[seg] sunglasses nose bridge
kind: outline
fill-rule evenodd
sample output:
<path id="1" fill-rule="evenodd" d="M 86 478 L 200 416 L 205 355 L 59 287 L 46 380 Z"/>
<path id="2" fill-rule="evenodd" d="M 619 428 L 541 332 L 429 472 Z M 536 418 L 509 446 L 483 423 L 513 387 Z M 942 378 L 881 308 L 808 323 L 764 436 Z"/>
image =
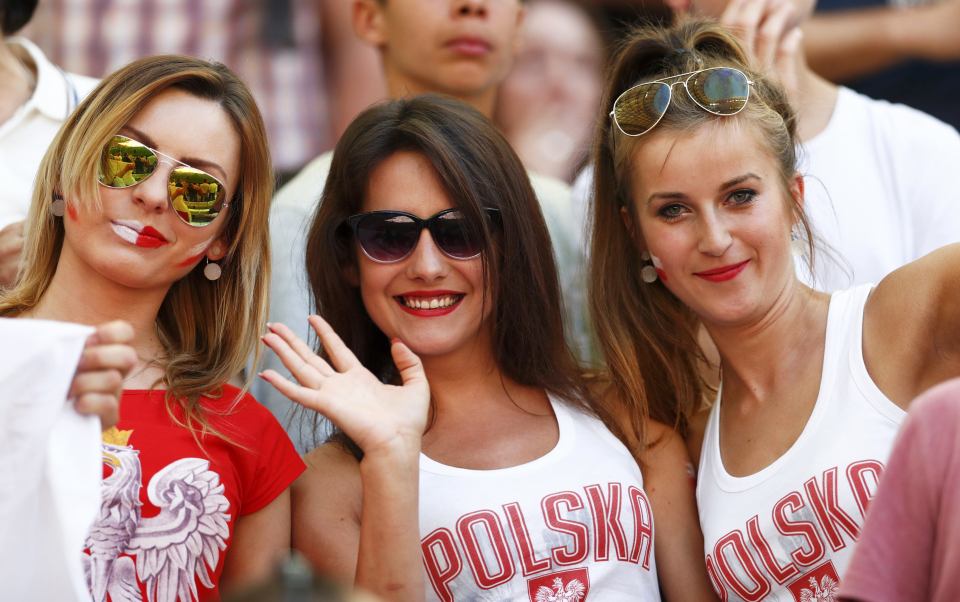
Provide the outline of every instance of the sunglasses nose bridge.
<path id="1" fill-rule="evenodd" d="M 435 280 L 445 274 L 447 257 L 436 243 L 428 225 L 424 223 L 421 228 L 417 242 L 407 258 L 407 268 L 408 276 L 414 279 L 429 281 Z"/>

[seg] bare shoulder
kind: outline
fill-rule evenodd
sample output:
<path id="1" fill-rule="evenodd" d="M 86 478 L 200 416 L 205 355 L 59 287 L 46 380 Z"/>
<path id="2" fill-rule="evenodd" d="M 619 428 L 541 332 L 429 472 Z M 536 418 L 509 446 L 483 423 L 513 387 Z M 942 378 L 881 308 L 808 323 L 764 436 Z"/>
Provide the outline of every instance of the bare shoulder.
<path id="1" fill-rule="evenodd" d="M 648 418 L 645 430 L 646 442 L 642 459 L 645 472 L 645 476 L 665 473 L 675 477 L 681 474 L 689 475 L 690 459 L 683 438 L 670 426 Z"/>
<path id="2" fill-rule="evenodd" d="M 292 546 L 303 553 L 315 570 L 329 575 L 343 584 L 353 584 L 358 551 L 362 489 L 359 462 L 339 444 L 327 443 L 307 454 L 304 458 L 308 468 L 292 486 Z"/>
<path id="3" fill-rule="evenodd" d="M 868 299 L 864 310 L 863 333 L 864 358 L 868 371 L 880 389 L 894 401 L 903 407 L 922 390 L 956 373 L 956 356 L 960 351 L 960 302 L 960 244 L 953 244 L 937 250 L 892 272 L 878 283 Z"/>
<path id="4" fill-rule="evenodd" d="M 347 504 L 350 500 L 355 500 L 358 517 L 360 496 L 362 490 L 359 461 L 343 447 L 335 443 L 326 443 L 308 453 L 303 457 L 308 468 L 293 486 L 295 507 L 298 498 L 320 494 L 326 498 L 336 497 L 337 501 Z M 336 496 L 330 494 L 336 492 Z"/>

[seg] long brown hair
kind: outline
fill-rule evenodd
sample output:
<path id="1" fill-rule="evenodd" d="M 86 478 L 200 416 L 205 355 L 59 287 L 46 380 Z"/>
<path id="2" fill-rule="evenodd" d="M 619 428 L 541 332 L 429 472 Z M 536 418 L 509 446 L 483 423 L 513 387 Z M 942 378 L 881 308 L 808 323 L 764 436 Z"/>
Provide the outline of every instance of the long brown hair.
<path id="1" fill-rule="evenodd" d="M 182 407 L 186 427 L 202 432 L 210 426 L 202 412 L 199 399 L 204 394 L 217 395 L 220 386 L 242 370 L 251 354 L 259 354 L 259 338 L 267 313 L 269 271 L 268 213 L 273 187 L 273 177 L 263 120 L 247 87 L 224 65 L 184 56 L 155 56 L 132 62 L 104 79 L 62 126 L 40 165 L 29 215 L 23 266 L 15 287 L 0 298 L 0 316 L 16 316 L 36 306 L 48 288 L 56 270 L 64 238 L 63 222 L 51 212 L 51 199 L 59 194 L 73 202 L 100 203 L 96 174 L 103 145 L 161 91 L 175 87 L 203 99 L 217 102 L 228 116 L 240 139 L 239 178 L 221 237 L 228 242 L 227 254 L 221 262 L 222 277 L 214 283 L 204 279 L 202 265 L 171 286 L 155 320 L 164 353 L 163 362 L 167 400 Z"/>
<path id="2" fill-rule="evenodd" d="M 504 138 L 482 114 L 462 102 L 434 95 L 387 102 L 366 110 L 351 123 L 336 146 L 327 182 L 307 237 L 306 266 L 317 309 L 368 369 L 385 381 L 395 380 L 396 372 L 389 350 L 389 341 L 369 317 L 361 299 L 360 290 L 345 277 L 345 271 L 356 266 L 356 248 L 343 222 L 348 216 L 361 212 L 371 172 L 398 151 L 418 152 L 429 161 L 452 202 L 477 228 L 482 247 L 484 285 L 489 285 L 494 360 L 503 374 L 523 385 L 540 387 L 588 410 L 591 405 L 575 361 L 564 341 L 560 290 L 548 232 L 525 168 Z M 483 218 L 485 207 L 497 208 L 499 216 L 495 223 Z"/>
<path id="3" fill-rule="evenodd" d="M 627 137 L 607 118 L 598 127 L 594 152 L 595 170 L 592 220 L 590 286 L 591 311 L 598 338 L 615 389 L 628 411 L 634 432 L 642 442 L 646 417 L 670 424 L 685 434 L 688 418 L 701 407 L 705 389 L 697 365 L 704 358 L 696 339 L 699 323 L 695 315 L 660 282 L 648 284 L 641 281 L 639 249 L 622 221 L 621 207 L 634 214 L 631 195 L 632 161 L 645 136 Z M 689 19 L 669 28 L 644 27 L 634 30 L 618 50 L 605 85 L 602 108 L 606 114 L 617 96 L 635 84 L 710 67 L 730 66 L 744 71 L 753 82 L 750 99 L 743 111 L 733 117 L 716 117 L 696 105 L 678 88 L 674 90 L 672 102 L 656 129 L 689 130 L 724 119 L 739 120 L 756 128 L 778 165 L 784 191 L 797 171 L 796 118 L 781 87 L 750 68 L 746 54 L 735 38 L 717 23 Z M 811 262 L 813 255 L 813 236 L 799 203 L 791 202 L 789 209 L 804 232 Z"/>

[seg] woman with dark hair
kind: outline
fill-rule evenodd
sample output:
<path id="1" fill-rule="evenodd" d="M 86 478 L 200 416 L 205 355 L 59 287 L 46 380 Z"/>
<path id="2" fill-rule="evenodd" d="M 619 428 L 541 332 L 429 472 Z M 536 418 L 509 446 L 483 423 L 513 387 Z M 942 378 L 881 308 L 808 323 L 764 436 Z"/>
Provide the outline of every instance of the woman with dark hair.
<path id="1" fill-rule="evenodd" d="M 307 264 L 318 310 L 329 322 L 310 317 L 324 351 L 317 356 L 284 325 L 273 324 L 264 339 L 300 383 L 295 385 L 270 370 L 261 375 L 291 399 L 330 418 L 343 433 L 307 456 L 309 468 L 294 495 L 294 544 L 321 570 L 395 600 L 514 599 L 584 599 L 588 591 L 602 600 L 659 600 L 658 566 L 664 589 L 675 599 L 699 599 L 709 588 L 698 554 L 700 543 L 681 441 L 663 425 L 650 425 L 651 440 L 618 439 L 616 417 L 602 409 L 582 381 L 563 338 L 559 288 L 546 227 L 524 168 L 501 135 L 479 112 L 461 103 L 437 97 L 420 97 L 376 106 L 357 118 L 338 143 L 322 201 L 308 235 Z"/>
<path id="2" fill-rule="evenodd" d="M 0 298 L 0 316 L 95 324 L 118 318 L 132 325 L 136 365 L 121 382 L 120 421 L 102 435 L 104 473 L 100 511 L 86 539 L 85 569 L 94 599 L 217 600 L 220 590 L 267 576 L 289 547 L 290 484 L 305 468 L 277 421 L 244 390 L 227 384 L 255 351 L 266 314 L 269 275 L 267 218 L 273 178 L 262 119 L 248 88 L 223 65 L 183 56 L 159 56 L 138 60 L 107 77 L 66 121 L 41 163 L 29 215 L 25 263 L 14 287 Z"/>
<path id="3" fill-rule="evenodd" d="M 639 29 L 624 43 L 606 83 L 604 104 L 611 117 L 598 131 L 591 278 L 594 323 L 616 387 L 632 419 L 633 431 L 642 431 L 647 416 L 679 426 L 699 464 L 697 495 L 708 572 L 721 599 L 832 599 L 862 525 L 863 515 L 908 404 L 919 392 L 960 372 L 960 245 L 947 246 L 894 272 L 879 282 L 827 295 L 803 285 L 796 276 L 793 238 L 813 260 L 813 238 L 803 210 L 804 179 L 797 171 L 797 121 L 782 89 L 768 78 L 750 70 L 742 48 L 729 32 L 713 23 L 689 21 L 667 29 Z M 704 391 L 698 371 L 697 331 L 701 323 L 716 344 L 721 358 L 721 390 L 709 413 L 698 413 Z"/>

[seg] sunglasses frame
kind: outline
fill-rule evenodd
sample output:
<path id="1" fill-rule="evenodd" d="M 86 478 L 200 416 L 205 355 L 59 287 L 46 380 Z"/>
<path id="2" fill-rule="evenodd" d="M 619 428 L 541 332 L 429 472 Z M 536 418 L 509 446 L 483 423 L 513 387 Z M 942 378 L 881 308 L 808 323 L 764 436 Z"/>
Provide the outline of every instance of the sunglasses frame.
<path id="1" fill-rule="evenodd" d="M 681 82 L 689 98 L 698 106 L 710 114 L 721 116 L 731 116 L 740 113 L 749 101 L 750 90 L 754 83 L 742 70 L 732 67 L 711 67 L 635 84 L 620 94 L 613 103 L 609 116 L 620 132 L 625 136 L 636 137 L 647 133 L 659 124 L 669 107 L 673 97 L 673 87 Z M 728 113 L 717 112 L 701 104 L 690 91 L 687 84 L 693 76 L 702 73 L 722 69 L 736 72 L 741 75 L 747 84 L 747 92 L 742 106 L 734 112 Z M 669 95 L 664 110 L 654 122 L 648 128 L 641 132 L 632 134 L 625 131 L 618 122 L 616 115 L 616 107 L 624 97 L 639 88 L 652 84 L 659 84 L 667 86 Z M 665 82 L 683 77 L 688 76 L 684 79 L 670 84 Z"/>
<path id="2" fill-rule="evenodd" d="M 163 158 L 174 165 L 170 172 L 171 176 L 179 165 L 201 173 L 217 182 L 224 199 L 217 213 L 217 216 L 232 203 L 226 198 L 226 187 L 222 181 L 208 172 L 195 167 L 159 151 L 140 141 L 123 134 L 114 134 L 105 146 L 105 150 L 115 138 L 120 137 L 140 145 L 155 154 L 158 158 L 157 165 L 154 170 L 138 181 L 128 186 L 112 186 L 101 181 L 101 177 L 99 173 L 96 180 L 103 187 L 115 190 L 130 189 L 149 179 L 156 173 Z M 201 228 L 208 226 L 215 221 L 216 217 L 211 221 L 203 223 L 192 223 L 185 220 L 173 207 L 173 202 L 168 189 L 167 196 L 168 205 L 180 221 L 192 227 Z M 169 183 L 170 175 L 167 176 Z"/>
<path id="3" fill-rule="evenodd" d="M 411 213 L 397 210 L 383 210 L 366 212 L 352 215 L 345 219 L 342 223 L 349 226 L 354 239 L 365 256 L 375 263 L 386 264 L 398 263 L 408 258 L 416 249 L 424 229 L 428 230 L 437 248 L 446 256 L 454 260 L 471 260 L 481 255 L 482 251 L 468 257 L 458 257 L 451 254 L 439 244 L 432 228 L 434 224 L 438 223 L 442 216 L 454 212 L 462 212 L 459 208 L 453 207 L 438 212 L 427 218 L 421 218 Z M 359 225 L 362 220 L 372 215 L 384 215 L 408 217 L 419 227 L 415 243 L 406 254 L 396 259 L 388 260 L 377 259 L 371 255 L 360 241 L 359 232 Z M 500 209 L 489 207 L 483 207 L 483 211 L 491 218 L 497 218 L 500 213 Z"/>

